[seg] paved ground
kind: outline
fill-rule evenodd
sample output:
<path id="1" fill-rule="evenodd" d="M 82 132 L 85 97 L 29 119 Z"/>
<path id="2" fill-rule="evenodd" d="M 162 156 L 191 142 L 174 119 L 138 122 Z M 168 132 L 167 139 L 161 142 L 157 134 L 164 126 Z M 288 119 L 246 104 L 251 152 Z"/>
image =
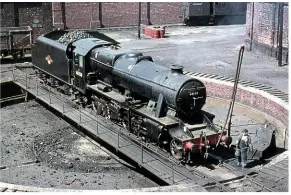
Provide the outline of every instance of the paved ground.
<path id="1" fill-rule="evenodd" d="M 231 25 L 227 26 L 192 27 L 179 26 L 181 27 L 166 27 L 166 35 L 169 38 L 159 39 L 152 39 L 143 37 L 142 40 L 137 40 L 137 30 L 101 31 L 122 43 L 122 46 L 129 49 L 141 51 L 146 55 L 152 56 L 155 62 L 167 66 L 174 64 L 183 65 L 186 70 L 204 73 L 215 74 L 231 77 L 235 76 L 236 67 L 240 45 L 244 44 L 245 32 L 245 25 Z M 245 51 L 244 56 L 241 73 L 241 79 L 264 84 L 278 89 L 288 94 L 288 66 L 278 67 L 276 59 L 251 52 Z"/>

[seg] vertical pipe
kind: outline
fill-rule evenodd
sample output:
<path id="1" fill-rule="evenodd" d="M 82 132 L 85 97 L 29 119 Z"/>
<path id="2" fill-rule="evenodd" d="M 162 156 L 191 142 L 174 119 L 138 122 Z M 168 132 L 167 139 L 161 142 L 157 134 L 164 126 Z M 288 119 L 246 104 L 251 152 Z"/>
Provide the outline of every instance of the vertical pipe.
<path id="1" fill-rule="evenodd" d="M 38 95 L 38 82 L 36 77 L 36 81 L 37 93 L 37 97 Z"/>
<path id="2" fill-rule="evenodd" d="M 28 83 L 27 78 L 28 80 L 28 75 L 26 73 L 26 91 L 28 88 Z"/>
<path id="3" fill-rule="evenodd" d="M 99 2 L 99 17 L 100 27 L 102 28 L 103 27 L 103 23 L 102 12 L 102 4 L 103 3 Z"/>
<path id="4" fill-rule="evenodd" d="M 92 25 L 93 15 L 93 2 L 91 2 L 91 12 L 90 25 L 90 29 L 92 29 Z"/>
<path id="5" fill-rule="evenodd" d="M 119 149 L 119 141 L 120 137 L 119 136 L 120 136 L 118 131 L 118 147 Z"/>
<path id="6" fill-rule="evenodd" d="M 57 2 L 52 2 L 52 22 L 53 28 L 55 25 L 55 3 Z"/>
<path id="7" fill-rule="evenodd" d="M 32 30 L 31 30 L 29 35 L 30 37 L 30 47 L 32 44 Z"/>
<path id="8" fill-rule="evenodd" d="M 96 124 L 97 130 L 97 134 L 99 134 L 98 123 L 99 123 L 98 120 L 98 113 L 97 111 L 96 120 Z M 97 102 L 97 106 L 96 110 L 98 110 L 98 104 Z M 94 104 L 94 103 L 93 102 L 93 104 Z"/>
<path id="9" fill-rule="evenodd" d="M 65 2 L 61 2 L 62 17 L 62 21 L 64 26 L 64 30 L 68 29 L 67 28 L 66 23 L 66 17 L 65 6 Z"/>
<path id="10" fill-rule="evenodd" d="M 28 94 L 26 90 L 25 95 L 25 102 L 27 102 L 28 98 Z"/>
<path id="11" fill-rule="evenodd" d="M 28 108 L 27 104 L 28 100 L 27 102 L 28 98 L 28 92 L 26 90 L 25 95 L 25 110 L 27 113 L 27 106 Z"/>
<path id="12" fill-rule="evenodd" d="M 129 108 L 128 113 L 128 130 L 131 131 L 131 111 Z"/>
<path id="13" fill-rule="evenodd" d="M 252 2 L 252 12 L 251 27 L 251 38 L 250 47 L 250 51 L 252 51 L 253 41 L 253 35 L 254 21 L 254 2 Z"/>
<path id="14" fill-rule="evenodd" d="M 81 123 L 81 105 L 79 108 L 80 113 L 79 111 L 80 115 L 80 117 L 79 126 Z"/>
<path id="15" fill-rule="evenodd" d="M 15 81 L 14 69 L 12 69 L 13 81 Z"/>
<path id="16" fill-rule="evenodd" d="M 147 21 L 148 25 L 151 25 L 150 16 L 150 2 L 147 2 Z"/>
<path id="17" fill-rule="evenodd" d="M 282 66 L 282 54 L 283 44 L 282 46 L 283 42 L 283 13 L 284 15 L 283 11 L 284 7 L 283 8 L 284 4 L 283 3 L 279 3 L 278 21 L 279 29 L 279 46 L 278 50 L 279 48 L 278 55 L 278 65 L 279 67 Z"/>
<path id="18" fill-rule="evenodd" d="M 141 2 L 139 2 L 139 3 L 138 7 L 139 5 L 138 11 L 138 38 L 141 39 L 140 34 L 141 28 L 140 30 L 141 22 Z"/>
<path id="19" fill-rule="evenodd" d="M 174 164 L 172 164 L 172 184 L 174 184 Z"/>
<path id="20" fill-rule="evenodd" d="M 143 144 L 141 142 L 141 161 L 143 165 Z"/>
<path id="21" fill-rule="evenodd" d="M 51 103 L 51 86 L 49 89 L 49 93 L 50 105 Z"/>
<path id="22" fill-rule="evenodd" d="M 98 125 L 98 121 L 97 119 L 96 124 L 97 136 L 99 134 Z"/>
<path id="23" fill-rule="evenodd" d="M 287 128 L 285 128 L 284 131 L 284 149 L 286 149 L 286 138 Z"/>
<path id="24" fill-rule="evenodd" d="M 275 25 L 276 21 L 275 23 L 276 19 L 275 20 L 276 16 L 276 8 L 277 8 L 276 4 L 272 4 L 273 6 L 273 12 L 272 19 L 273 17 L 272 22 L 272 44 L 271 42 L 272 49 L 271 53 L 272 53 L 271 55 L 273 55 L 273 53 L 275 43 L 275 33 L 276 23 Z"/>

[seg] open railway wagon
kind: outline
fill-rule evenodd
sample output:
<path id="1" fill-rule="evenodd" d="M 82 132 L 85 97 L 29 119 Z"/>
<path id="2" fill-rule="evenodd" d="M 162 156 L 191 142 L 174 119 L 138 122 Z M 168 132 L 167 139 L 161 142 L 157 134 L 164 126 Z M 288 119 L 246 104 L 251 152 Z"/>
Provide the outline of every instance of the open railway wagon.
<path id="1" fill-rule="evenodd" d="M 183 3 L 181 10 L 182 12 L 183 22 L 187 25 L 219 25 L 240 24 L 244 24 L 246 21 L 246 9 L 247 3 L 239 2 L 232 2 L 234 3 L 226 2 L 193 2 L 189 3 Z"/>
<path id="2" fill-rule="evenodd" d="M 27 26 L 24 26 L 20 27 L 1 27 L 1 58 L 11 55 L 14 59 L 18 59 L 23 58 L 25 54 L 31 50 L 32 38 L 32 31 L 31 27 Z"/>

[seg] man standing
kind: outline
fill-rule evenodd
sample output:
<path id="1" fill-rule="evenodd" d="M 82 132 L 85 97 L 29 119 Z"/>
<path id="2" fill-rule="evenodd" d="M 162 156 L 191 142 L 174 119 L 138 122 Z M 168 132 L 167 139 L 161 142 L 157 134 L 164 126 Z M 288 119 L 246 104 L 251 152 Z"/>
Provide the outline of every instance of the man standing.
<path id="1" fill-rule="evenodd" d="M 251 139 L 250 135 L 249 137 L 248 131 L 249 130 L 245 129 L 241 132 L 243 133 L 238 137 L 238 139 L 236 143 L 236 150 L 235 155 L 238 161 L 238 164 L 236 165 L 240 166 L 241 165 L 243 169 L 246 165 L 247 161 L 247 157 L 248 151 L 251 145 L 252 148 Z"/>

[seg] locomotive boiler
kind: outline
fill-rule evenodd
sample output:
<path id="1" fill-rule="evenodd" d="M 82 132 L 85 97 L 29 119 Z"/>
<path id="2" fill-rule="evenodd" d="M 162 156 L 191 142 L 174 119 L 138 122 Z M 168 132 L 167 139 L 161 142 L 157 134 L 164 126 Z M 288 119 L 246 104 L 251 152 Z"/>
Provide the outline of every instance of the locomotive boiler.
<path id="1" fill-rule="evenodd" d="M 96 114 L 100 115 L 124 127 L 129 131 L 141 137 L 143 141 L 155 143 L 171 153 L 175 158 L 186 161 L 191 161 L 200 154 L 207 154 L 220 139 L 220 143 L 227 145 L 231 143 L 231 138 L 221 134 L 212 123 L 214 116 L 202 110 L 206 100 L 206 88 L 202 82 L 189 76 L 183 75 L 183 66 L 173 65 L 169 68 L 154 63 L 152 57 L 145 56 L 141 53 L 125 49 L 114 43 L 94 37 L 79 39 L 63 44 L 56 40 L 68 31 L 56 31 L 38 38 L 33 48 L 33 64 L 40 73 L 42 79 L 47 80 L 47 82 L 73 96 L 76 102 L 95 110 Z"/>

